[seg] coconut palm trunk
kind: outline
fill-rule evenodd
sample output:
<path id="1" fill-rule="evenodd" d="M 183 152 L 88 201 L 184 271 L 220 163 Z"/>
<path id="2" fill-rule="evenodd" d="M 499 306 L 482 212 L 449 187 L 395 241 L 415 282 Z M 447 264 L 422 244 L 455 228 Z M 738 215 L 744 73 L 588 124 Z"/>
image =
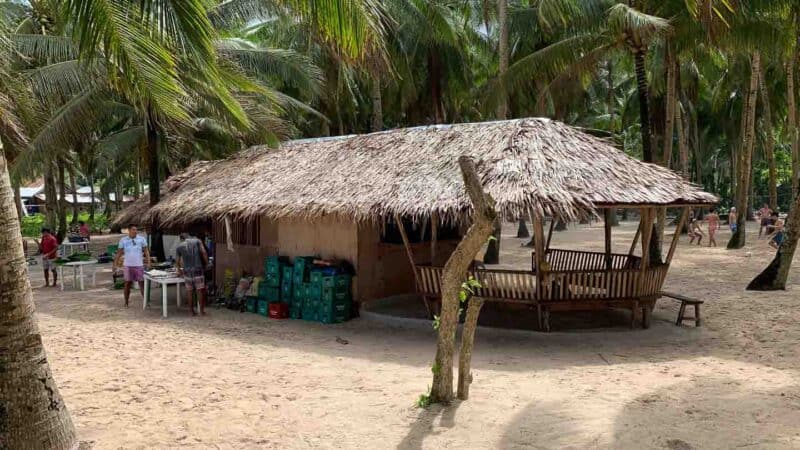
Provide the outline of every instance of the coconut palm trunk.
<path id="1" fill-rule="evenodd" d="M 0 268 L 0 327 L 0 414 L 0 448 L 15 449 L 74 449 L 77 443 L 75 430 L 65 403 L 61 397 L 49 366 L 34 313 L 35 308 L 22 243 L 22 238 L 5 157 L 0 143 Z"/>
<path id="2" fill-rule="evenodd" d="M 649 106 L 649 90 L 645 65 L 645 48 L 634 49 L 635 70 L 637 82 L 637 90 L 639 102 L 640 130 L 642 145 L 642 159 L 646 162 L 654 162 L 651 143 L 651 132 Z"/>
<path id="3" fill-rule="evenodd" d="M 147 119 L 146 123 L 147 141 L 147 152 L 149 175 L 149 202 L 152 207 L 160 201 L 160 173 L 159 154 L 160 138 L 159 127 L 151 113 Z M 158 222 L 154 220 L 148 233 L 151 237 L 151 254 L 156 257 L 158 261 L 165 261 L 165 253 L 163 243 L 163 236 Z"/>
<path id="4" fill-rule="evenodd" d="M 689 170 L 689 153 L 686 132 L 685 134 L 684 117 L 682 111 L 682 106 L 680 102 L 678 102 L 675 109 L 676 121 L 675 119 L 676 127 L 676 132 L 678 141 L 680 168 L 681 174 L 688 179 L 690 175 Z"/>
<path id="5" fill-rule="evenodd" d="M 54 231 L 57 225 L 57 194 L 56 183 L 53 168 L 53 162 L 47 158 L 44 163 L 44 183 L 45 205 L 45 226 Z"/>
<path id="6" fill-rule="evenodd" d="M 752 156 L 755 137 L 755 124 L 756 106 L 758 94 L 758 82 L 760 75 L 760 55 L 759 51 L 754 51 L 751 58 L 751 75 L 748 89 L 745 94 L 745 104 L 743 110 L 744 126 L 742 130 L 742 142 L 737 167 L 736 201 L 737 211 L 737 229 L 726 246 L 730 249 L 737 249 L 745 246 L 745 229 L 747 216 L 752 164 Z"/>
<path id="7" fill-rule="evenodd" d="M 773 210 L 777 210 L 777 167 L 774 150 L 775 145 L 773 131 L 770 104 L 768 92 L 764 77 L 764 72 L 762 68 L 759 78 L 759 93 L 762 104 L 762 109 L 763 119 L 762 124 L 766 138 L 764 152 L 768 165 L 769 206 Z"/>
<path id="8" fill-rule="evenodd" d="M 57 237 L 59 242 L 63 241 L 67 233 L 67 217 L 66 184 L 66 177 L 64 164 L 64 160 L 59 160 L 57 171 L 57 177 L 58 197 L 57 201 L 58 207 L 58 218 Z"/>
<path id="9" fill-rule="evenodd" d="M 768 290 L 785 290 L 791 265 L 795 254 L 800 236 L 800 196 L 796 196 L 790 211 L 788 219 L 785 228 L 785 239 L 770 264 L 757 276 L 747 285 L 747 290 L 767 291 Z"/>
<path id="10" fill-rule="evenodd" d="M 370 88 L 370 95 L 372 104 L 371 127 L 371 131 L 375 132 L 383 130 L 383 116 L 382 103 L 381 80 L 379 73 L 372 76 L 372 82 Z"/>
<path id="11" fill-rule="evenodd" d="M 796 107 L 795 75 L 795 65 L 797 57 L 796 52 L 792 51 L 786 66 L 787 76 L 787 94 L 786 92 L 788 115 L 787 113 L 786 128 L 791 145 L 792 167 L 792 195 L 794 199 L 797 196 L 798 190 L 798 177 L 800 177 L 800 138 L 798 138 L 797 105 Z"/>
<path id="12" fill-rule="evenodd" d="M 74 225 L 78 222 L 79 208 L 76 177 L 74 168 L 71 165 L 69 169 L 70 184 L 72 192 L 72 200 L 73 198 L 72 207 L 72 217 L 70 223 Z"/>

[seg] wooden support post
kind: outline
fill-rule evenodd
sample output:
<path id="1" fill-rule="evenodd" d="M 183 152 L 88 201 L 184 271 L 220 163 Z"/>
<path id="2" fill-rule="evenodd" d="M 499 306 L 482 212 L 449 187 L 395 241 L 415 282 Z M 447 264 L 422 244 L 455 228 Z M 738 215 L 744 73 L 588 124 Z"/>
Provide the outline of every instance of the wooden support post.
<path id="1" fill-rule="evenodd" d="M 669 265 L 670 264 L 676 250 L 679 240 L 682 228 L 683 228 L 688 216 L 689 208 L 685 207 L 682 212 L 676 228 L 673 237 L 666 260 L 666 264 Z"/>
<path id="2" fill-rule="evenodd" d="M 631 244 L 628 255 L 633 256 L 636 247 L 641 234 L 642 228 L 642 222 L 644 219 L 644 217 L 640 217 L 640 222 L 637 229 Z"/>
<path id="3" fill-rule="evenodd" d="M 640 223 L 642 239 L 642 257 L 636 296 L 641 297 L 644 286 L 646 273 L 649 267 L 649 257 L 650 243 L 653 232 L 653 224 L 655 217 L 655 212 L 653 208 L 641 208 L 641 219 Z M 639 304 L 636 303 L 632 312 L 632 321 L 631 326 L 633 327 L 635 324 L 636 315 L 639 309 Z M 644 317 L 644 312 L 642 315 L 643 325 L 648 326 L 646 322 L 648 318 Z"/>
<path id="4" fill-rule="evenodd" d="M 611 245 L 612 247 L 611 222 L 612 218 L 611 215 L 613 211 L 611 208 L 605 208 L 604 211 L 604 232 L 605 252 L 605 256 L 606 270 L 612 270 L 612 259 L 611 255 L 612 251 Z"/>
<path id="5" fill-rule="evenodd" d="M 416 266 L 413 254 L 411 249 L 409 240 L 407 236 L 403 221 L 399 215 L 395 215 L 395 219 L 396 223 L 401 235 L 407 255 L 411 265 L 414 276 L 415 281 L 418 288 L 421 286 L 418 273 L 417 274 Z"/>
<path id="6" fill-rule="evenodd" d="M 438 215 L 434 210 L 431 214 L 431 265 L 435 267 L 436 256 L 436 252 L 438 233 Z"/>
<path id="7" fill-rule="evenodd" d="M 544 246 L 544 235 L 542 222 L 543 218 L 539 215 L 534 213 L 532 216 L 533 235 L 534 241 L 534 249 L 536 261 L 536 296 L 539 300 L 543 291 L 542 287 L 543 274 L 546 258 Z"/>
<path id="8" fill-rule="evenodd" d="M 556 218 L 551 216 L 551 220 L 548 232 L 545 249 L 545 252 L 549 251 L 554 228 L 556 222 Z"/>

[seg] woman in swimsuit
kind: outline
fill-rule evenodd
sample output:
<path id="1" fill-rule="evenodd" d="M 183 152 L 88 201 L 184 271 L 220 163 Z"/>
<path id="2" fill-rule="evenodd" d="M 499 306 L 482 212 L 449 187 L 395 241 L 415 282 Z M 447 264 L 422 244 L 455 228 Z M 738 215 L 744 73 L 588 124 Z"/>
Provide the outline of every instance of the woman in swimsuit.
<path id="1" fill-rule="evenodd" d="M 689 227 L 688 234 L 690 238 L 690 244 L 692 244 L 696 238 L 697 240 L 697 245 L 700 245 L 704 235 L 700 226 L 700 223 L 695 216 L 694 211 L 690 211 L 690 215 L 689 218 L 690 222 Z"/>
<path id="2" fill-rule="evenodd" d="M 717 245 L 715 238 L 716 233 L 719 228 L 719 224 L 720 220 L 715 208 L 713 208 L 710 213 L 706 215 L 706 219 L 708 223 L 709 243 L 709 247 L 713 246 L 716 247 Z"/>

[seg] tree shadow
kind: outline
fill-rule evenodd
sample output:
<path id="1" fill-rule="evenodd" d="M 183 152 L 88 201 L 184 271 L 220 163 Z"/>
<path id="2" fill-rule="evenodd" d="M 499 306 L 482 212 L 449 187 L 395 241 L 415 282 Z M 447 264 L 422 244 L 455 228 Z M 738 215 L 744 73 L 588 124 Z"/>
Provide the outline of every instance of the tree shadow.
<path id="1" fill-rule="evenodd" d="M 398 450 L 413 450 L 422 449 L 425 438 L 431 436 L 441 433 L 441 431 L 436 431 L 437 427 L 450 429 L 456 427 L 455 416 L 461 402 L 455 399 L 450 405 L 443 405 L 435 404 L 425 408 L 420 408 L 416 419 L 411 425 L 407 434 L 397 446 Z"/>

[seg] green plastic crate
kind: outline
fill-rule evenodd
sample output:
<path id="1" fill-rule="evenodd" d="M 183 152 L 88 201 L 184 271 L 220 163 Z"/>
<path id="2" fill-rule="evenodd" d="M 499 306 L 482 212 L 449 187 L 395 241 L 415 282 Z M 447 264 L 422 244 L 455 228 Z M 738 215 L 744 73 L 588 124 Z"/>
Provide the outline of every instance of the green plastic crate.
<path id="1" fill-rule="evenodd" d="M 257 305 L 258 299 L 254 297 L 249 297 L 247 298 L 246 299 L 246 311 L 250 313 L 255 313 L 257 310 Z"/>
<path id="2" fill-rule="evenodd" d="M 284 280 L 288 279 L 291 280 L 293 276 L 294 271 L 294 267 L 290 265 L 284 265 L 281 273 Z"/>
<path id="3" fill-rule="evenodd" d="M 280 289 L 280 296 L 281 300 L 290 304 L 293 297 L 293 290 L 291 284 L 287 285 L 288 284 L 283 283 Z"/>
<path id="4" fill-rule="evenodd" d="M 268 305 L 269 303 L 265 300 L 258 300 L 257 305 L 257 313 L 266 317 L 268 314 Z"/>
<path id="5" fill-rule="evenodd" d="M 339 290 L 345 290 L 343 289 L 350 290 L 352 276 L 348 274 L 343 274 L 341 275 L 335 275 L 334 278 L 335 288 Z"/>
<path id="6" fill-rule="evenodd" d="M 315 284 L 320 284 L 322 283 L 323 273 L 318 270 L 314 270 L 310 272 L 309 279 L 310 283 Z"/>
<path id="7" fill-rule="evenodd" d="M 279 302 L 281 301 L 280 292 L 280 288 L 268 287 L 264 293 L 264 295 L 259 299 L 264 300 L 270 303 Z"/>
<path id="8" fill-rule="evenodd" d="M 302 308 L 300 304 L 292 304 L 291 306 L 290 304 L 289 317 L 292 319 L 301 319 L 302 317 Z"/>
<path id="9" fill-rule="evenodd" d="M 266 273 L 262 282 L 263 283 L 270 287 L 280 287 L 281 283 L 280 273 Z"/>

